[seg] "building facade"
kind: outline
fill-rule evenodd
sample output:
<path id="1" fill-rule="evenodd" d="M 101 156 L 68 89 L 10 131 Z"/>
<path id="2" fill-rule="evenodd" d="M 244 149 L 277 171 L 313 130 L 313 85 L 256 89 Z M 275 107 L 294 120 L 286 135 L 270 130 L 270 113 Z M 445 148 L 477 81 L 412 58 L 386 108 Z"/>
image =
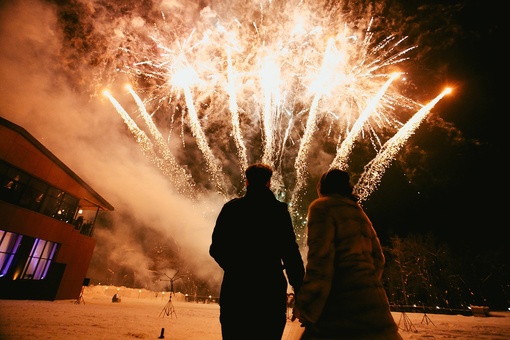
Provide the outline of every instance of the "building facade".
<path id="1" fill-rule="evenodd" d="M 110 204 L 22 127 L 0 117 L 0 299 L 54 300 L 71 299 L 79 299 L 83 287 L 88 281 L 86 275 L 96 242 L 93 236 L 94 226 L 99 213 L 115 210 Z"/>

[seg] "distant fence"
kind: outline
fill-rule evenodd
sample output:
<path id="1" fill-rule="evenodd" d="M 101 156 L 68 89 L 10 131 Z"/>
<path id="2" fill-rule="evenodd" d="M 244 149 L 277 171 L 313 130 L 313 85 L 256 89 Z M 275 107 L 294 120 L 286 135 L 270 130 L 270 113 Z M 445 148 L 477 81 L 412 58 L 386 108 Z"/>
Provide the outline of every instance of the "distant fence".
<path id="1" fill-rule="evenodd" d="M 488 306 L 480 306 L 470 305 L 470 308 L 474 316 L 481 317 L 485 317 L 490 315 L 490 310 Z"/>
<path id="2" fill-rule="evenodd" d="M 448 308 L 428 306 L 401 305 L 391 305 L 390 307 L 391 311 L 398 312 L 426 313 L 429 314 L 438 314 L 457 315 L 472 316 L 473 312 L 470 308 L 462 309 Z"/>
<path id="3" fill-rule="evenodd" d="M 122 287 L 107 285 L 90 285 L 85 288 L 85 293 L 100 295 L 111 297 L 115 294 L 119 294 L 121 298 L 156 299 L 167 300 L 170 298 L 170 291 L 153 291 L 141 288 L 129 288 L 121 286 Z M 207 296 L 195 296 L 185 294 L 178 292 L 174 292 L 172 295 L 172 300 L 178 302 L 214 303 L 217 303 L 218 299 L 217 297 Z"/>

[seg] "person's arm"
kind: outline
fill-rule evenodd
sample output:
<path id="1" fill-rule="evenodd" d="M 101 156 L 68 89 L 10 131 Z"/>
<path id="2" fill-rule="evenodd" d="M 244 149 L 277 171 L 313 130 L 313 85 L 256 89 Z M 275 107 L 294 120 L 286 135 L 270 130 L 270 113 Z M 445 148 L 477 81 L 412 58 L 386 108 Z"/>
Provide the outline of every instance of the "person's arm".
<path id="1" fill-rule="evenodd" d="M 330 292 L 334 270 L 335 246 L 335 227 L 331 217 L 327 206 L 312 203 L 309 210 L 307 226 L 308 240 L 308 250 L 305 279 L 296 299 L 297 312 L 302 323 L 315 323 L 318 321 Z"/>
<path id="2" fill-rule="evenodd" d="M 290 284 L 293 288 L 294 292 L 298 292 L 302 284 L 304 276 L 304 264 L 296 239 L 291 217 L 286 204 L 285 204 L 285 210 L 282 214 L 282 219 L 281 223 L 283 232 L 282 238 L 283 242 L 283 247 L 282 258 L 284 267 Z"/>
<path id="3" fill-rule="evenodd" d="M 371 230 L 372 236 L 371 234 L 372 250 L 372 257 L 373 259 L 377 277 L 381 280 L 385 265 L 385 259 L 381 244 L 379 239 L 374 228 L 372 226 Z"/>
<path id="4" fill-rule="evenodd" d="M 225 243 L 229 240 L 228 229 L 228 214 L 227 209 L 224 205 L 218 216 L 216 222 L 212 235 L 212 241 L 210 246 L 209 253 L 211 255 L 221 268 L 225 270 L 228 266 L 228 261 L 229 257 L 227 253 L 228 245 Z"/>

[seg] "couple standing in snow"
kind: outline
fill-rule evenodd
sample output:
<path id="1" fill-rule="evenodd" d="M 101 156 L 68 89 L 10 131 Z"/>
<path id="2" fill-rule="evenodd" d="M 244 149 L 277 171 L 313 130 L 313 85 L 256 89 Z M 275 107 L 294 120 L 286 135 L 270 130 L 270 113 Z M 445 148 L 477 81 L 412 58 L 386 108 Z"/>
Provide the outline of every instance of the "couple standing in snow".
<path id="1" fill-rule="evenodd" d="M 318 197 L 309 206 L 307 221 L 307 242 L 308 248 L 306 270 L 300 253 L 287 204 L 277 200 L 270 188 L 272 168 L 265 164 L 257 163 L 246 168 L 246 195 L 233 199 L 224 205 L 217 218 L 209 251 L 211 255 L 224 271 L 220 294 L 220 320 L 223 340 L 239 340 L 247 337 L 264 340 L 281 340 L 286 322 L 287 285 L 291 285 L 296 296 L 293 320 L 298 318 L 305 330 L 300 339 L 402 339 L 398 333 L 398 328 L 391 314 L 387 297 L 381 281 L 385 260 L 377 235 L 370 221 L 357 201 L 347 172 L 335 168 L 323 174 L 317 186 Z M 250 306 L 246 309 L 243 297 L 252 293 Z M 253 328 L 253 322 L 259 323 Z"/>

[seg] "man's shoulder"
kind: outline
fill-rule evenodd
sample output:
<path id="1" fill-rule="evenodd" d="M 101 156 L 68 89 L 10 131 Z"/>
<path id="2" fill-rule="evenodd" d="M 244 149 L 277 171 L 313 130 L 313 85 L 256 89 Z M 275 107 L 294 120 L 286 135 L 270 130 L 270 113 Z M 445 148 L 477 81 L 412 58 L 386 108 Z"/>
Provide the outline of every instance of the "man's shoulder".
<path id="1" fill-rule="evenodd" d="M 228 201 L 224 204 L 224 207 L 227 207 L 238 204 L 239 203 L 241 198 L 239 197 L 235 197 L 237 198 L 234 198 Z"/>
<path id="2" fill-rule="evenodd" d="M 280 207 L 286 209 L 288 208 L 288 204 L 285 202 L 281 202 L 283 201 L 276 200 L 277 203 L 276 204 Z"/>

